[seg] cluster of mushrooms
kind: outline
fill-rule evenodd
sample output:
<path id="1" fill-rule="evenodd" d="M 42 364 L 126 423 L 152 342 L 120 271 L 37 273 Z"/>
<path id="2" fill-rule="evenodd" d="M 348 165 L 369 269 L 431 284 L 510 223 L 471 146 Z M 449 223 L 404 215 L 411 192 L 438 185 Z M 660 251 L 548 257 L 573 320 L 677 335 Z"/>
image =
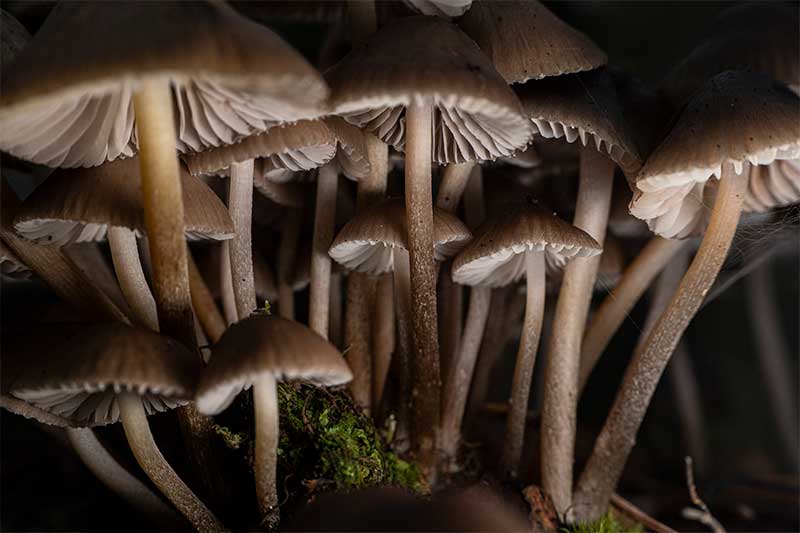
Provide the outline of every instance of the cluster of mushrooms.
<path id="1" fill-rule="evenodd" d="M 780 4 L 734 7 L 722 13 L 701 44 L 654 90 L 607 64 L 607 54 L 536 1 L 408 0 L 395 3 L 367 1 L 275 4 L 281 16 L 335 21 L 315 67 L 268 28 L 221 2 L 59 2 L 34 37 L 3 12 L 3 72 L 0 99 L 0 147 L 11 173 L 52 171 L 23 202 L 5 175 L 2 184 L 2 278 L 41 281 L 67 305 L 45 329 L 3 328 L 2 407 L 65 430 L 78 454 L 101 480 L 156 520 L 174 521 L 176 510 L 201 532 L 227 529 L 166 462 L 150 431 L 147 415 L 177 408 L 185 450 L 199 478 L 210 485 L 225 477 L 210 454 L 208 427 L 241 395 L 252 395 L 255 489 L 263 528 L 277 527 L 280 518 L 276 468 L 279 433 L 278 382 L 300 382 L 320 387 L 346 387 L 354 402 L 379 425 L 393 420 L 392 450 L 418 465 L 432 491 L 459 470 L 468 402 L 482 402 L 495 356 L 483 361 L 482 343 L 499 344 L 497 330 L 505 320 L 520 334 L 498 475 L 514 480 L 529 463 L 540 464 L 540 485 L 564 523 L 589 523 L 605 514 L 661 374 L 724 263 L 742 213 L 762 213 L 800 200 L 800 110 L 796 23 Z M 581 472 L 573 472 L 578 399 L 593 369 L 621 322 L 661 273 L 647 326 L 628 366 L 607 419 Z M 160 495 L 115 461 L 90 428 L 120 422 L 133 455 Z M 533 373 L 539 350 L 545 356 L 538 457 L 524 454 Z M 240 7 L 255 19 L 269 20 L 270 2 Z M 622 250 L 646 243 L 627 266 Z M 595 287 L 611 290 L 591 311 Z M 548 345 L 539 342 L 545 321 L 551 323 Z M 577 190 L 558 186 L 577 174 Z M 523 304 L 520 312 L 507 311 L 511 299 Z"/>

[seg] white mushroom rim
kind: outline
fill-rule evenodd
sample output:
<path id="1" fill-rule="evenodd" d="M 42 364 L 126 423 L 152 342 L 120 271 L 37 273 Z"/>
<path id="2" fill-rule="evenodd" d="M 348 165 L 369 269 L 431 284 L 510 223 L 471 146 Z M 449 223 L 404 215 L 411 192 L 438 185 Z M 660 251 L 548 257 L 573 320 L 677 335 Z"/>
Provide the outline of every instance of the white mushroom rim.
<path id="1" fill-rule="evenodd" d="M 351 101 L 337 106 L 336 113 L 352 124 L 371 132 L 398 151 L 404 151 L 405 141 L 405 109 L 413 99 L 431 98 L 434 109 L 432 139 L 433 160 L 441 164 L 461 163 L 479 160 L 493 160 L 502 156 L 510 156 L 527 145 L 532 135 L 530 122 L 519 113 L 506 107 L 481 98 L 451 94 L 434 93 L 433 95 L 388 95 Z"/>
<path id="2" fill-rule="evenodd" d="M 521 279 L 526 274 L 525 254 L 529 252 L 538 252 L 545 253 L 546 264 L 549 271 L 562 269 L 569 259 L 576 257 L 590 257 L 600 254 L 602 250 L 560 243 L 538 242 L 516 244 L 485 256 L 479 257 L 460 266 L 456 269 L 455 265 L 452 273 L 453 281 L 459 284 L 472 286 L 501 287 L 508 285 Z"/>
<path id="3" fill-rule="evenodd" d="M 372 275 L 378 275 L 393 271 L 394 262 L 394 248 L 406 249 L 405 247 L 378 240 L 352 240 L 335 245 L 329 251 L 330 257 L 349 270 L 368 273 Z M 434 260 L 443 261 L 460 251 L 466 241 L 458 238 L 452 238 L 448 240 L 434 243 Z"/>
<path id="4" fill-rule="evenodd" d="M 122 392 L 134 392 L 140 397 L 147 415 L 168 410 L 189 403 L 184 399 L 186 392 L 176 388 L 115 383 L 110 384 L 85 382 L 65 384 L 57 388 L 22 389 L 12 390 L 11 395 L 30 404 L 60 417 L 74 421 L 79 425 L 94 426 L 114 423 L 119 420 L 120 412 L 117 395 Z"/>
<path id="5" fill-rule="evenodd" d="M 73 243 L 106 241 L 107 236 L 108 224 L 98 223 L 91 223 L 62 219 L 44 219 L 38 218 L 16 222 L 15 227 L 16 232 L 23 237 L 36 243 L 44 245 L 62 246 Z M 214 233 L 202 231 L 195 229 L 186 229 L 185 234 L 187 239 L 191 241 L 216 240 L 227 240 L 233 237 L 233 233 Z M 137 238 L 145 236 L 140 230 L 132 230 Z"/>

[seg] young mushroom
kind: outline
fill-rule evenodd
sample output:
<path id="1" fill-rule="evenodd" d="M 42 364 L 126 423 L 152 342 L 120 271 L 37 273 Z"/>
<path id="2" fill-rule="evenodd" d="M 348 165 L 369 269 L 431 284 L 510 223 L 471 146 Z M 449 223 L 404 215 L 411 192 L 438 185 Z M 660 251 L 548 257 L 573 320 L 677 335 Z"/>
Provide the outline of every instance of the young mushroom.
<path id="1" fill-rule="evenodd" d="M 504 469 L 515 477 L 521 458 L 529 394 L 541 329 L 545 298 L 545 268 L 560 269 L 572 258 L 600 255 L 601 246 L 587 233 L 563 221 L 531 200 L 528 204 L 510 207 L 501 215 L 491 218 L 476 230 L 476 237 L 456 258 L 453 264 L 453 278 L 456 283 L 475 286 L 501 287 L 515 282 L 524 276 L 526 280 L 527 294 L 524 320 L 514 373 L 505 441 L 501 461 Z M 460 440 L 460 427 L 466 405 L 467 394 L 475 360 L 462 362 L 462 368 L 454 368 L 448 377 L 443 414 L 444 426 L 442 441 L 443 452 L 450 458 L 454 457 Z"/>
<path id="2" fill-rule="evenodd" d="M 299 381 L 322 387 L 343 385 L 352 379 L 352 374 L 338 350 L 323 338 L 299 323 L 266 314 L 254 314 L 232 325 L 212 348 L 212 357 L 199 382 L 196 399 L 198 411 L 213 416 L 225 410 L 239 393 L 252 387 L 255 416 L 255 440 L 254 463 L 257 503 L 264 522 L 270 528 L 277 526 L 280 516 L 276 481 L 276 472 L 279 431 L 278 397 L 276 387 L 277 382 Z"/>

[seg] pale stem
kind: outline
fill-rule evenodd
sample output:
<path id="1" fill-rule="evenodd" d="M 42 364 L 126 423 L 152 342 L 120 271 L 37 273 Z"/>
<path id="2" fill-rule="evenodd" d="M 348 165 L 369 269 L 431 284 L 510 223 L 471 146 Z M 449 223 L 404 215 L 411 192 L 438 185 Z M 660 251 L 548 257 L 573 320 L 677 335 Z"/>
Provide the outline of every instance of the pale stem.
<path id="1" fill-rule="evenodd" d="M 231 162 L 230 169 L 228 200 L 229 213 L 233 222 L 234 236 L 229 242 L 230 269 L 238 320 L 248 317 L 257 308 L 256 300 L 252 253 L 252 243 L 253 173 L 254 163 L 252 159 L 242 162 Z"/>
<path id="2" fill-rule="evenodd" d="M 156 523 L 162 526 L 177 530 L 185 526 L 184 520 L 156 494 L 147 486 L 118 463 L 97 438 L 92 429 L 86 428 L 73 429 L 65 428 L 66 434 L 72 447 L 80 459 L 93 474 L 107 487 L 122 498 L 138 511 L 146 515 Z"/>
<path id="3" fill-rule="evenodd" d="M 405 179 L 406 219 L 408 231 L 408 245 L 411 279 L 412 321 L 413 427 L 417 457 L 424 474 L 431 482 L 435 481 L 437 436 L 439 426 L 441 378 L 439 364 L 436 299 L 436 284 L 433 251 L 433 213 L 431 173 L 433 102 L 427 98 L 412 98 L 406 110 L 406 146 Z"/>
<path id="4" fill-rule="evenodd" d="M 578 384 L 581 344 L 600 259 L 598 255 L 590 258 L 575 258 L 566 266 L 554 316 L 554 324 L 546 360 L 544 382 L 544 400 L 542 416 L 541 451 L 542 487 L 551 496 L 557 513 L 563 518 L 571 507 Z M 585 231 L 602 245 L 605 237 L 613 183 L 614 163 L 591 145 L 583 148 L 581 154 L 579 188 L 573 225 Z"/>
<path id="5" fill-rule="evenodd" d="M 522 455 L 524 441 L 526 417 L 533 374 L 542 327 L 545 302 L 545 259 L 544 252 L 530 251 L 525 253 L 526 273 L 526 306 L 512 384 L 506 428 L 506 435 L 502 458 L 502 464 L 505 472 L 509 473 L 512 477 L 516 477 Z"/>
<path id="6" fill-rule="evenodd" d="M 373 381 L 372 404 L 376 406 L 380 404 L 389 370 L 391 364 L 392 354 L 395 348 L 395 312 L 393 278 L 392 274 L 384 274 L 379 278 L 376 291 L 375 306 L 375 314 L 373 322 L 373 356 L 372 375 Z"/>
<path id="7" fill-rule="evenodd" d="M 336 202 L 338 187 L 338 174 L 335 163 L 328 163 L 319 169 L 317 177 L 316 203 L 314 223 L 310 276 L 309 327 L 327 339 L 329 335 L 331 261 L 328 251 L 332 242 L 335 222 Z"/>
<path id="8" fill-rule="evenodd" d="M 230 256 L 230 245 L 229 241 L 223 241 L 220 245 L 220 272 L 219 270 L 221 299 L 223 307 L 224 318 L 228 326 L 232 325 L 238 321 L 238 314 L 233 286 Z"/>
<path id="9" fill-rule="evenodd" d="M 178 476 L 160 452 L 152 436 L 141 399 L 138 395 L 130 392 L 123 392 L 117 396 L 123 428 L 127 439 L 135 458 L 148 477 L 177 509 L 182 514 L 189 520 L 195 529 L 202 532 L 216 532 L 223 531 L 224 527 L 210 511 Z"/>
<path id="10" fill-rule="evenodd" d="M 143 271 L 136 242 L 136 237 L 133 231 L 124 227 L 108 226 L 107 236 L 113 263 L 119 285 L 127 303 L 137 321 L 152 331 L 159 331 L 156 305 Z"/>
<path id="11" fill-rule="evenodd" d="M 653 237 L 626 269 L 620 281 L 610 292 L 598 308 L 586 329 L 581 348 L 579 384 L 579 393 L 582 392 L 597 362 L 613 336 L 630 312 L 661 270 L 667 265 L 677 252 L 686 246 L 686 241 L 666 239 L 659 237 Z"/>
<path id="12" fill-rule="evenodd" d="M 277 392 L 275 379 L 270 373 L 266 373 L 253 384 L 253 397 L 255 416 L 255 441 L 254 464 L 256 491 L 259 507 L 264 523 L 271 527 L 276 526 L 279 520 L 279 506 L 276 482 L 277 452 L 279 437 L 279 416 Z"/>
<path id="13" fill-rule="evenodd" d="M 672 300 L 648 336 L 648 340 L 641 351 L 636 351 L 628 367 L 610 412 L 577 485 L 574 508 L 578 522 L 593 521 L 604 513 L 635 441 L 636 435 L 647 410 L 653 393 L 676 345 L 711 287 L 724 261 L 736 230 L 747 185 L 746 175 L 736 175 L 730 165 L 725 163 L 710 221 L 701 245 Z"/>

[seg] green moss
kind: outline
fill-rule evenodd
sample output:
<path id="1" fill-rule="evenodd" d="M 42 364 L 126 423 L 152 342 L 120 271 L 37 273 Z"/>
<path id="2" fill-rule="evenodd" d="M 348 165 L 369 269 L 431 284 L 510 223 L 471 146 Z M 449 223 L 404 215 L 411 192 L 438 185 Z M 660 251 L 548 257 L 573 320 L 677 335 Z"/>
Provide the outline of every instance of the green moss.
<path id="1" fill-rule="evenodd" d="M 231 449 L 238 450 L 247 439 L 246 433 L 242 432 L 236 432 L 225 426 L 214 424 L 213 427 L 214 432 L 221 437 L 226 446 Z"/>
<path id="2" fill-rule="evenodd" d="M 562 528 L 560 533 L 641 533 L 644 529 L 639 525 L 632 527 L 627 527 L 621 524 L 610 511 L 602 518 L 595 523 L 585 524 L 580 524 Z"/>
<path id="3" fill-rule="evenodd" d="M 345 393 L 309 387 L 280 386 L 278 390 L 281 418 L 281 433 L 278 453 L 280 464 L 284 471 L 304 480 L 313 480 L 315 486 L 331 485 L 338 490 L 353 489 L 381 485 L 397 485 L 416 491 L 422 490 L 421 477 L 416 467 L 402 460 L 389 450 L 371 420 L 362 414 Z"/>

